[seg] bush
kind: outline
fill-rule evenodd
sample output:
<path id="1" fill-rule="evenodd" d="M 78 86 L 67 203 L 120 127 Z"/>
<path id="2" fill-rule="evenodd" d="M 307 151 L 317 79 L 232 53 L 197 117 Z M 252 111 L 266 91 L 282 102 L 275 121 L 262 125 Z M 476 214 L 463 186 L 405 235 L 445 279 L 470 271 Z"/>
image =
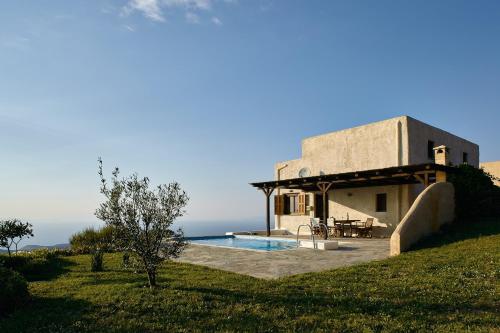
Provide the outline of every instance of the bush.
<path id="1" fill-rule="evenodd" d="M 113 242 L 113 227 L 107 226 L 100 229 L 88 228 L 80 232 L 73 235 L 70 239 L 70 243 L 72 252 L 79 254 L 89 254 L 98 249 L 99 249 L 105 252 L 113 252 L 112 240 Z"/>
<path id="2" fill-rule="evenodd" d="M 96 272 L 103 271 L 103 252 L 100 250 L 95 250 L 97 251 L 93 251 L 91 255 L 91 270 L 92 272 Z"/>
<path id="3" fill-rule="evenodd" d="M 29 281 L 37 279 L 42 276 L 46 276 L 51 274 L 55 266 L 57 266 L 56 259 L 58 256 L 71 254 L 66 250 L 57 250 L 39 249 L 29 252 L 22 252 L 12 256 L 0 255 L 0 267 L 3 267 L 11 269 L 19 273 Z"/>
<path id="4" fill-rule="evenodd" d="M 28 286 L 26 280 L 18 273 L 10 269 L 4 267 L 0 267 L 0 316 L 22 305 L 26 302 L 29 297 Z"/>
<path id="5" fill-rule="evenodd" d="M 13 270 L 18 271 L 23 267 L 26 266 L 31 259 L 30 257 L 23 255 L 16 255 L 12 256 L 0 255 L 0 267 L 4 267 L 9 268 Z"/>
<path id="6" fill-rule="evenodd" d="M 126 250 L 123 254 L 122 259 L 122 264 L 123 268 L 129 268 L 130 266 L 130 255 Z"/>
<path id="7" fill-rule="evenodd" d="M 456 172 L 449 175 L 449 181 L 454 184 L 455 190 L 456 216 L 458 221 L 468 221 L 472 218 L 480 218 L 500 215 L 500 188 L 494 185 L 491 175 L 483 170 L 467 165 L 461 165 Z"/>
<path id="8" fill-rule="evenodd" d="M 22 255 L 15 255 L 10 257 L 2 256 L 1 261 L 2 261 L 1 266 L 11 269 L 23 275 L 26 279 L 30 280 L 40 274 L 46 274 L 50 270 L 49 263 L 49 259 L 46 257 L 32 257 L 28 254 L 24 254 Z"/>
<path id="9" fill-rule="evenodd" d="M 49 250 L 51 254 L 57 257 L 58 256 L 71 256 L 75 254 L 71 249 L 53 249 Z"/>

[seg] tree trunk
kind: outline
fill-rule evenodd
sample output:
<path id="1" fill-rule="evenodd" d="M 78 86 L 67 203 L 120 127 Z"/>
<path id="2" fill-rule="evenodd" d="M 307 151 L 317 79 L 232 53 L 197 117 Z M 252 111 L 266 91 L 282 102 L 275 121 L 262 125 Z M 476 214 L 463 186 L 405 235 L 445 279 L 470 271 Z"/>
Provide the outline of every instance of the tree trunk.
<path id="1" fill-rule="evenodd" d="M 9 258 L 11 256 L 11 252 L 10 247 L 7 247 Z"/>
<path id="2" fill-rule="evenodd" d="M 152 288 L 156 287 L 156 270 L 149 270 L 147 271 L 149 283 L 151 289 L 154 289 Z"/>

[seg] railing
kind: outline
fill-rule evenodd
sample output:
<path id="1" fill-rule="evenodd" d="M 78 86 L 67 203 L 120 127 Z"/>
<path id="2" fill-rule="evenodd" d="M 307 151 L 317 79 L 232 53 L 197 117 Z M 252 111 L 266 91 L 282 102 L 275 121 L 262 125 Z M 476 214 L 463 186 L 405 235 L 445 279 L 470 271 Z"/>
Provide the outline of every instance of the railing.
<path id="1" fill-rule="evenodd" d="M 301 227 L 308 227 L 310 230 L 311 238 L 313 242 L 313 248 L 317 250 L 317 246 L 316 241 L 314 235 L 313 228 L 311 225 L 307 224 L 301 224 L 303 225 L 299 225 L 297 231 L 297 236 L 296 240 L 297 244 L 297 247 L 299 247 L 299 235 Z M 319 223 L 318 226 L 325 229 L 325 235 L 328 235 L 328 230 L 327 226 L 323 223 Z"/>
<path id="2" fill-rule="evenodd" d="M 311 234 L 311 238 L 313 242 L 313 248 L 315 249 L 317 248 L 316 243 L 314 236 L 313 229 L 310 224 L 301 224 L 303 225 L 299 225 L 297 231 L 297 237 L 296 244 L 297 242 L 297 247 L 299 247 L 299 235 L 301 227 L 308 227 L 310 230 Z"/>

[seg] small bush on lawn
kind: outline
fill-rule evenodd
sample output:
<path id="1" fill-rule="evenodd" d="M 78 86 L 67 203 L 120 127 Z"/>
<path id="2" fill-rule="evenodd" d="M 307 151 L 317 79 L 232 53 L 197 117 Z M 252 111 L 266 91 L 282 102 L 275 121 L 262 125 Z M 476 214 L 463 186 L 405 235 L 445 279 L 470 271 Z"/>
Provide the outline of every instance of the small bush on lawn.
<path id="1" fill-rule="evenodd" d="M 28 252 L 22 252 L 12 256 L 0 255 L 0 267 L 3 267 L 11 269 L 19 273 L 28 280 L 34 280 L 42 276 L 46 276 L 51 274 L 56 264 L 56 258 L 62 255 L 66 256 L 71 253 L 67 250 L 56 250 L 41 249 Z"/>
<path id="2" fill-rule="evenodd" d="M 122 267 L 126 269 L 130 267 L 130 255 L 126 250 L 123 254 L 122 259 Z"/>
<path id="3" fill-rule="evenodd" d="M 4 267 L 0 267 L 0 316 L 24 304 L 29 297 L 28 286 L 26 280 L 18 273 L 10 269 Z"/>
<path id="4" fill-rule="evenodd" d="M 113 236 L 113 227 L 107 226 L 100 229 L 88 228 L 71 236 L 70 241 L 71 249 L 74 253 L 79 254 L 88 254 L 92 253 L 96 249 L 100 249 L 105 252 L 112 252 L 113 250 L 112 244 Z"/>
<path id="5" fill-rule="evenodd" d="M 94 272 L 98 272 L 103 271 L 103 253 L 101 250 L 97 250 L 91 253 L 91 271 Z"/>
<path id="6" fill-rule="evenodd" d="M 10 268 L 11 269 L 19 272 L 22 268 L 26 266 L 31 259 L 30 257 L 22 255 L 6 256 L 8 255 L 0 255 L 0 267 Z"/>
<path id="7" fill-rule="evenodd" d="M 37 275 L 46 273 L 49 268 L 48 265 L 49 263 L 47 257 L 33 257 L 27 254 L 21 255 L 13 255 L 12 257 L 4 256 L 0 256 L 0 266 L 11 269 L 19 273 L 29 280 Z"/>

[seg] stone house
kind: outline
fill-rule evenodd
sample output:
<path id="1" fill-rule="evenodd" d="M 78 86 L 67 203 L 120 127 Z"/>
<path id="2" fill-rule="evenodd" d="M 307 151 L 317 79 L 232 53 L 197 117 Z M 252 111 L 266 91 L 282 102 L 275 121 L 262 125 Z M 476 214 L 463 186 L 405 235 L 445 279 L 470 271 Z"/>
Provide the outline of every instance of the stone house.
<path id="1" fill-rule="evenodd" d="M 394 118 L 308 138 L 302 141 L 302 158 L 275 163 L 275 180 L 251 184 L 256 187 L 264 190 L 269 200 L 274 198 L 275 229 L 296 233 L 298 226 L 309 223 L 311 217 L 316 217 L 324 221 L 324 215 L 338 219 L 358 219 L 363 221 L 370 217 L 374 218 L 374 236 L 390 236 L 398 224 L 409 210 L 416 197 L 431 183 L 438 181 L 445 181 L 446 172 L 451 170 L 450 166 L 456 166 L 464 162 L 479 168 L 479 149 L 478 145 L 460 137 L 407 116 L 402 116 Z"/>

